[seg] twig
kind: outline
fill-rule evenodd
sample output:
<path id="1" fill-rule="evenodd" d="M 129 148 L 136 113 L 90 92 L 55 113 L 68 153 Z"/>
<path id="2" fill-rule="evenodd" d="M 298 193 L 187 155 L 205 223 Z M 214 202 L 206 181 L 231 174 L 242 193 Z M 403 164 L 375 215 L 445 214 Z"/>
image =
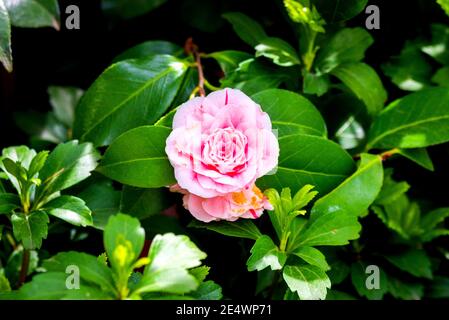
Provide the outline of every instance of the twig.
<path id="1" fill-rule="evenodd" d="M 194 91 L 199 93 L 200 96 L 203 97 L 206 95 L 204 87 L 205 83 L 205 80 L 203 68 L 201 61 L 201 54 L 197 45 L 194 43 L 192 38 L 188 38 L 185 44 L 184 49 L 187 54 L 192 54 L 194 58 L 196 67 L 197 67 L 198 71 L 198 84 Z"/>
<path id="2" fill-rule="evenodd" d="M 23 256 L 22 261 L 19 278 L 18 286 L 21 287 L 22 285 L 26 280 L 27 275 L 28 273 L 30 258 L 30 252 L 28 249 L 24 249 L 23 252 Z"/>

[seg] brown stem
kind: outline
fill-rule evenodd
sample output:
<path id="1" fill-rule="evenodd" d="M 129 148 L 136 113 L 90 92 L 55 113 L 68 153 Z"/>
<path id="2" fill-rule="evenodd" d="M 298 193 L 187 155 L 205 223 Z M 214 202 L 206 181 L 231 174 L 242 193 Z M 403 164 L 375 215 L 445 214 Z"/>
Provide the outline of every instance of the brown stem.
<path id="1" fill-rule="evenodd" d="M 184 48 L 187 54 L 192 54 L 194 58 L 196 67 L 197 67 L 198 71 L 198 83 L 197 88 L 196 88 L 199 93 L 201 97 L 202 97 L 206 96 L 204 87 L 205 83 L 205 80 L 202 63 L 201 62 L 201 54 L 197 45 L 194 43 L 192 38 L 188 38 L 185 44 Z"/>
<path id="2" fill-rule="evenodd" d="M 28 272 L 30 259 L 30 252 L 28 249 L 24 249 L 23 252 L 22 262 L 20 272 L 18 286 L 21 287 L 23 283 L 25 283 Z"/>

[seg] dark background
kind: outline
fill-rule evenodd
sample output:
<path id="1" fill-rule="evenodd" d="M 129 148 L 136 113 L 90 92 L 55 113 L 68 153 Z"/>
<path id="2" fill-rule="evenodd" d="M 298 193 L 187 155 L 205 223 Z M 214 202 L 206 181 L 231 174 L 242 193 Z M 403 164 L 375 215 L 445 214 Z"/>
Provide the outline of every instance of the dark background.
<path id="1" fill-rule="evenodd" d="M 8 75 L 0 65 L 0 148 L 28 143 L 30 138 L 15 125 L 13 112 L 31 110 L 44 111 L 49 110 L 47 88 L 51 85 L 74 86 L 86 89 L 111 62 L 116 55 L 133 46 L 147 40 L 167 40 L 181 45 L 191 36 L 203 52 L 232 49 L 253 52 L 251 48 L 238 39 L 230 25 L 220 18 L 221 13 L 228 11 L 240 11 L 263 23 L 270 36 L 279 36 L 296 46 L 297 41 L 284 16 L 281 1 L 217 0 L 198 0 L 194 1 L 172 0 L 150 13 L 130 20 L 117 20 L 103 14 L 99 0 L 70 1 L 60 0 L 61 16 L 61 32 L 50 28 L 36 29 L 13 28 L 12 37 L 14 72 Z M 366 61 L 378 71 L 389 94 L 389 102 L 405 94 L 397 89 L 381 72 L 380 65 L 399 53 L 405 41 L 421 36 L 429 37 L 431 23 L 440 22 L 448 24 L 448 18 L 434 2 L 429 0 L 381 0 L 369 2 L 379 6 L 381 14 L 381 29 L 371 32 L 376 41 L 368 51 Z M 205 247 L 214 274 L 231 280 L 223 286 L 226 293 L 234 297 L 253 297 L 255 274 L 244 272 L 246 257 L 235 258 L 235 252 L 242 252 L 238 246 L 247 246 L 244 240 L 238 242 L 226 237 L 200 233 L 201 242 Z M 431 173 L 406 160 L 396 159 L 390 162 L 396 169 L 397 179 L 405 179 L 412 185 L 411 196 L 428 199 L 436 206 L 449 206 L 449 191 L 447 185 L 449 178 L 449 153 L 446 145 L 428 148 L 437 170 Z M 79 5 L 81 16 L 81 30 L 68 30 L 64 28 L 65 7 L 70 4 Z M 349 22 L 349 26 L 365 26 L 366 15 L 362 13 Z M 199 23 L 205 25 L 209 32 L 194 27 Z"/>

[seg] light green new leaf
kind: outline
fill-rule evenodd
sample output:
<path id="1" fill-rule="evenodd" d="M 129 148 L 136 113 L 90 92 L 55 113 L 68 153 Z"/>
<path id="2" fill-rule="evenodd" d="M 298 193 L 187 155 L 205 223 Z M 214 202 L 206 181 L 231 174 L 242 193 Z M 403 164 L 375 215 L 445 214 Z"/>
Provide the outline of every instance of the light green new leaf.
<path id="1" fill-rule="evenodd" d="M 11 24 L 17 27 L 35 28 L 44 27 L 52 27 L 59 31 L 60 26 L 59 15 L 59 8 L 57 0 L 3 0 L 4 3 L 7 9 L 11 20 Z"/>
<path id="2" fill-rule="evenodd" d="M 330 72 L 345 84 L 359 99 L 363 101 L 366 106 L 368 113 L 372 116 L 374 116 L 381 111 L 387 99 L 387 94 L 378 75 L 374 69 L 366 64 L 358 62 L 354 62 L 341 65 Z"/>
<path id="3" fill-rule="evenodd" d="M 187 293 L 197 289 L 199 284 L 195 278 L 187 270 L 180 267 L 173 266 L 172 268 L 156 270 L 156 271 L 144 274 L 134 290 L 134 293 L 139 294 L 143 293 L 158 292 L 181 294 Z"/>
<path id="4" fill-rule="evenodd" d="M 224 18 L 233 26 L 234 30 L 241 39 L 248 44 L 253 47 L 257 46 L 263 39 L 268 38 L 264 30 L 260 24 L 252 19 L 246 15 L 238 12 L 230 12 L 223 15 Z"/>
<path id="5" fill-rule="evenodd" d="M 12 72 L 13 68 L 12 61 L 11 38 L 11 28 L 9 15 L 5 6 L 4 0 L 0 0 L 0 61 L 8 72 Z"/>
<path id="6" fill-rule="evenodd" d="M 98 259 L 94 256 L 83 253 L 71 251 L 72 252 L 62 252 L 48 259 L 43 262 L 43 268 L 48 272 L 61 272 L 66 273 L 67 267 L 72 266 L 77 266 L 79 270 L 79 274 L 80 278 L 88 282 L 98 285 L 103 290 L 107 290 L 109 294 L 115 292 L 114 283 L 111 271 L 106 265 L 98 261 Z"/>
<path id="7" fill-rule="evenodd" d="M 291 253 L 299 257 L 309 264 L 319 267 L 322 270 L 327 271 L 331 268 L 330 267 L 326 261 L 324 254 L 323 254 L 317 249 L 316 248 L 303 246 L 296 249 Z"/>
<path id="8" fill-rule="evenodd" d="M 37 198 L 44 195 L 50 195 L 58 191 L 61 191 L 74 185 L 90 176 L 92 171 L 96 168 L 99 155 L 91 143 L 86 143 L 78 144 L 78 141 L 74 140 L 63 144 L 60 144 L 51 152 L 39 174 L 39 178 L 43 182 L 37 190 Z"/>
<path id="9" fill-rule="evenodd" d="M 321 300 L 325 299 L 327 291 L 331 286 L 331 283 L 325 272 L 318 267 L 313 265 L 303 265 L 295 266 L 287 265 L 283 271 L 283 277 L 291 291 L 296 292 L 301 300 Z"/>
<path id="10" fill-rule="evenodd" d="M 268 236 L 265 235 L 257 239 L 251 250 L 251 255 L 247 262 L 248 271 L 260 271 L 268 267 L 269 267 L 273 270 L 281 270 L 287 259 L 287 256 L 285 252 L 281 252 L 277 246 L 273 243 L 272 239 Z"/>
<path id="11" fill-rule="evenodd" d="M 447 218 L 449 217 L 449 208 L 441 208 L 434 210 L 424 215 L 421 219 L 420 223 L 422 228 L 424 232 L 428 232 L 435 228 Z M 1 198 L 1 193 L 0 196 Z"/>
<path id="12" fill-rule="evenodd" d="M 51 200 L 43 206 L 42 210 L 49 214 L 54 216 L 76 226 L 90 226 L 93 224 L 91 212 L 82 199 L 72 196 L 64 195 Z"/>
<path id="13" fill-rule="evenodd" d="M 305 134 L 325 137 L 327 132 L 325 123 L 320 113 L 310 101 L 300 95 L 290 91 L 279 89 L 268 89 L 255 94 L 251 98 L 257 103 L 261 105 L 263 111 L 269 114 L 274 129 L 277 130 L 278 137 L 295 134 Z"/>
<path id="14" fill-rule="evenodd" d="M 217 222 L 203 223 L 193 219 L 189 226 L 190 227 L 207 229 L 228 236 L 241 238 L 245 238 L 255 240 L 262 236 L 261 232 L 253 222 L 249 220 L 244 220 L 243 219 L 233 222 L 223 221 Z"/>
<path id="15" fill-rule="evenodd" d="M 322 196 L 337 186 L 354 171 L 355 167 L 353 160 L 340 146 L 329 140 L 320 137 L 297 134 L 284 136 L 279 138 L 280 150 L 280 155 L 278 165 L 275 175 L 266 175 L 258 180 L 258 186 L 262 189 L 274 188 L 280 190 L 287 187 L 293 190 L 298 190 L 308 184 L 313 185 Z"/>
<path id="16" fill-rule="evenodd" d="M 364 57 L 366 49 L 372 45 L 374 41 L 371 35 L 363 28 L 344 28 L 333 36 L 318 53 L 316 60 L 316 66 L 322 73 L 328 73 L 337 67 L 342 64 L 361 61 Z"/>
<path id="17" fill-rule="evenodd" d="M 313 207 L 308 224 L 303 232 L 299 235 L 297 239 L 293 240 L 291 246 L 296 249 L 298 246 L 337 245 L 343 245 L 348 243 L 348 240 L 352 240 L 357 238 L 361 227 L 357 221 L 357 217 L 365 213 L 369 206 L 373 203 L 380 191 L 382 186 L 383 176 L 382 162 L 380 157 L 374 155 L 362 154 L 358 170 L 335 189 L 327 195 L 319 199 Z"/>
<path id="18" fill-rule="evenodd" d="M 97 146 L 108 145 L 122 133 L 139 126 L 152 124 L 160 118 L 168 109 L 172 103 L 182 83 L 183 77 L 187 69 L 186 63 L 174 57 L 166 55 L 156 55 L 146 59 L 130 60 L 121 61 L 109 67 L 94 83 L 86 92 L 76 109 L 74 136 L 83 141 L 91 141 Z"/>
<path id="19" fill-rule="evenodd" d="M 106 152 L 97 170 L 98 171 L 109 178 L 120 182 L 127 185 L 143 188 L 154 188 L 167 186 L 175 183 L 173 169 L 165 152 L 165 148 L 166 140 L 172 130 L 159 126 L 143 126 L 131 130 L 123 134 L 113 142 Z"/>
<path id="20" fill-rule="evenodd" d="M 403 98 L 392 103 L 376 118 L 369 132 L 367 149 L 376 148 L 384 149 L 395 148 L 420 148 L 442 143 L 449 141 L 449 88 L 432 88 L 408 95 Z"/>
<path id="21" fill-rule="evenodd" d="M 15 176 L 8 172 L 5 167 L 1 160 L 6 158 L 16 162 L 20 163 L 23 168 L 28 169 L 30 165 L 33 158 L 35 157 L 36 153 L 33 149 L 29 149 L 28 147 L 24 146 L 19 146 L 15 147 L 9 147 L 2 150 L 2 156 L 0 159 L 0 167 L 5 173 L 19 194 L 21 190 L 19 182 Z"/>
<path id="22" fill-rule="evenodd" d="M 406 251 L 396 255 L 389 255 L 385 256 L 386 259 L 398 268 L 411 274 L 417 277 L 422 277 L 430 279 L 432 278 L 431 262 L 429 258 L 424 250 L 416 249 L 410 249 Z"/>
<path id="23" fill-rule="evenodd" d="M 442 8 L 449 17 L 449 0 L 437 0 L 437 2 Z"/>
<path id="24" fill-rule="evenodd" d="M 300 64 L 300 60 L 296 51 L 290 44 L 279 38 L 268 37 L 260 41 L 260 43 L 255 46 L 256 53 L 256 57 L 263 56 L 272 60 L 277 65 L 286 67 Z"/>
<path id="25" fill-rule="evenodd" d="M 22 213 L 16 213 L 11 216 L 11 220 L 12 222 L 14 235 L 17 240 L 22 242 L 25 249 L 36 249 L 40 248 L 42 243 L 42 239 L 46 239 L 47 236 L 49 219 L 46 213 L 41 211 L 37 211 L 26 215 Z"/>
<path id="26" fill-rule="evenodd" d="M 116 270 L 126 270 L 138 259 L 143 247 L 145 239 L 145 230 L 140 225 L 139 220 L 123 214 L 120 214 L 110 217 L 104 231 L 104 243 L 107 255 L 112 267 Z"/>

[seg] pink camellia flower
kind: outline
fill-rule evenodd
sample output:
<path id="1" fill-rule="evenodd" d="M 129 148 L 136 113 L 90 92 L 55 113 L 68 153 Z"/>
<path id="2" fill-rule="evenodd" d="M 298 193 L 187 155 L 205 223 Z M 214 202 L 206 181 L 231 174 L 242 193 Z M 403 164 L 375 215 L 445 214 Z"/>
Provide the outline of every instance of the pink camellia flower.
<path id="1" fill-rule="evenodd" d="M 183 199 L 183 206 L 197 219 L 204 222 L 208 222 L 222 220 L 234 221 L 240 218 L 255 219 L 261 216 L 264 210 L 272 210 L 273 208 L 267 199 L 255 184 L 238 192 L 234 192 L 223 196 L 219 196 L 211 198 L 203 198 L 196 195 L 192 194 L 176 185 L 170 188 L 171 191 L 184 194 Z"/>
<path id="2" fill-rule="evenodd" d="M 166 152 L 174 170 L 176 180 L 181 188 L 187 190 L 189 194 L 187 203 L 190 211 L 195 212 L 200 216 L 199 203 L 202 201 L 202 208 L 211 204 L 222 204 L 221 196 L 230 203 L 232 196 L 229 194 L 242 192 L 251 189 L 256 179 L 266 174 L 277 166 L 279 152 L 279 144 L 271 129 L 271 122 L 269 116 L 260 109 L 262 108 L 242 92 L 235 89 L 224 89 L 212 93 L 205 97 L 198 97 L 190 100 L 180 106 L 173 119 L 173 129 L 166 142 Z M 209 215 L 207 219 L 222 218 L 217 212 L 214 216 L 207 211 L 203 211 Z M 213 198 L 209 200 L 201 200 L 202 198 Z"/>

